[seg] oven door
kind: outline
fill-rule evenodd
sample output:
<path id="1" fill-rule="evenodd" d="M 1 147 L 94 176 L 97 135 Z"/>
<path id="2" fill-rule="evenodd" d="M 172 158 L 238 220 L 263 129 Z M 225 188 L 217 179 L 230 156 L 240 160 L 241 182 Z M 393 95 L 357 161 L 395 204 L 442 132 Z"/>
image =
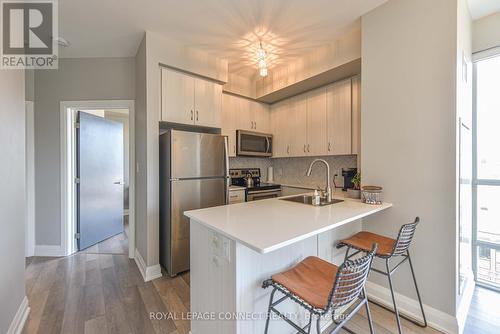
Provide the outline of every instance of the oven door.
<path id="1" fill-rule="evenodd" d="M 281 196 L 281 189 L 273 189 L 269 190 L 247 191 L 247 201 L 254 201 L 272 198 L 276 198 Z"/>
<path id="2" fill-rule="evenodd" d="M 270 157 L 272 156 L 273 138 L 272 134 L 266 134 L 249 131 L 241 130 L 237 130 L 237 155 L 242 156 Z"/>

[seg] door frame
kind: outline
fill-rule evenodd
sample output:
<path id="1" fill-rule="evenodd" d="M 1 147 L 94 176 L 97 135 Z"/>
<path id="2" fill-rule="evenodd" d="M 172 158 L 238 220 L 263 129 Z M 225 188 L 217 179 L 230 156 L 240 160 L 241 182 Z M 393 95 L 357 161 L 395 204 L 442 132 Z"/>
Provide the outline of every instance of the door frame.
<path id="1" fill-rule="evenodd" d="M 60 138 L 61 170 L 60 174 L 61 180 L 61 248 L 66 256 L 73 254 L 77 251 L 77 244 L 74 236 L 77 230 L 76 207 L 76 189 L 74 181 L 76 176 L 76 133 L 74 125 L 76 118 L 76 111 L 80 110 L 105 109 L 128 109 L 129 127 L 129 236 L 128 234 L 129 248 L 128 254 L 129 258 L 135 258 L 135 164 L 135 100 L 94 100 L 92 101 L 60 101 Z"/>
<path id="2" fill-rule="evenodd" d="M 478 190 L 478 186 L 483 185 L 487 185 L 500 186 L 500 180 L 487 180 L 478 178 L 477 165 L 477 97 L 477 63 L 483 60 L 495 57 L 500 57 L 500 47 L 495 47 L 486 50 L 474 53 L 472 59 L 473 69 L 472 117 L 472 144 L 473 158 L 472 171 L 472 209 L 473 213 L 472 222 L 472 266 L 475 283 L 476 285 L 499 292 L 500 290 L 497 286 L 484 282 L 478 281 L 477 273 L 478 265 L 477 261 L 478 253 L 478 247 L 483 246 L 495 249 L 500 250 L 500 246 L 477 240 L 478 212 L 478 205 L 477 200 Z"/>
<path id="3" fill-rule="evenodd" d="M 34 101 L 25 101 L 26 123 L 26 149 L 25 153 L 26 155 L 26 218 L 25 241 L 25 257 L 29 257 L 34 256 L 35 252 L 35 158 L 34 119 Z"/>

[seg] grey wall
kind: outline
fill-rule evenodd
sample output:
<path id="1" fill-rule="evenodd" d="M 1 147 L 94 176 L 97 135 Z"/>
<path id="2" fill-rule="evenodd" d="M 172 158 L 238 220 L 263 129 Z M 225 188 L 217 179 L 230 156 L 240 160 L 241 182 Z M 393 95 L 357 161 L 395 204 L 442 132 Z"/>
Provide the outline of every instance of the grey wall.
<path id="1" fill-rule="evenodd" d="M 60 245 L 60 209 L 61 205 L 60 178 L 60 102 L 71 100 L 135 100 L 135 65 L 134 58 L 81 58 L 77 59 L 59 59 L 59 70 L 37 70 L 35 74 L 35 135 L 36 223 L 36 245 Z"/>
<path id="2" fill-rule="evenodd" d="M 361 168 L 363 172 L 363 183 L 383 185 L 385 200 L 394 204 L 393 208 L 364 220 L 363 227 L 367 230 L 394 237 L 401 225 L 412 220 L 417 216 L 422 217 L 411 249 L 424 303 L 451 315 L 455 315 L 456 215 L 456 71 L 457 37 L 457 0 L 400 0 L 390 1 L 362 17 L 362 133 L 362 151 Z M 406 265 L 396 276 L 396 290 L 412 299 L 416 297 Z M 386 287 L 387 281 L 371 274 L 370 279 Z"/>
<path id="3" fill-rule="evenodd" d="M 138 170 L 136 170 L 136 186 L 135 190 L 136 194 L 135 218 L 136 228 L 136 247 L 143 258 L 147 261 L 147 246 L 148 248 L 147 237 L 147 143 L 147 100 L 146 63 L 146 37 L 144 37 L 140 45 L 135 59 L 136 79 L 135 127 L 135 157 Z"/>
<path id="4" fill-rule="evenodd" d="M 25 99 L 25 89 L 24 72 L 16 70 L 2 70 L 0 74 L 0 152 L 3 162 L 0 166 L 0 262 L 2 266 L 0 277 L 0 299 L 2 303 L 0 307 L 0 333 L 6 333 L 25 295 L 24 277 L 25 209 L 25 111 L 24 103 Z"/>

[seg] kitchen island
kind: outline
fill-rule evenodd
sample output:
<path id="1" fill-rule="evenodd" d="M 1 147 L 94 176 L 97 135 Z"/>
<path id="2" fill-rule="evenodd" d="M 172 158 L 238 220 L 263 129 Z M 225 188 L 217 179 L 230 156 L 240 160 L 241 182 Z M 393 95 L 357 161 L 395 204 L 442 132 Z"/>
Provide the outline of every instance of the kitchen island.
<path id="1" fill-rule="evenodd" d="M 392 204 L 370 205 L 364 204 L 357 200 L 346 199 L 340 203 L 319 207 L 277 199 L 266 200 L 222 206 L 184 212 L 190 218 L 191 270 L 190 278 L 191 292 L 191 309 L 192 315 L 191 328 L 192 334 L 211 333 L 217 334 L 254 333 L 263 333 L 270 291 L 261 288 L 261 283 L 271 275 L 287 269 L 308 256 L 316 256 L 337 264 L 342 263 L 344 251 L 335 250 L 335 242 L 360 230 L 362 218 L 389 208 Z M 299 306 L 291 302 L 283 305 L 282 310 L 298 318 L 298 322 L 305 322 L 305 315 Z M 292 333 L 294 329 L 282 321 L 271 321 L 270 333 Z"/>

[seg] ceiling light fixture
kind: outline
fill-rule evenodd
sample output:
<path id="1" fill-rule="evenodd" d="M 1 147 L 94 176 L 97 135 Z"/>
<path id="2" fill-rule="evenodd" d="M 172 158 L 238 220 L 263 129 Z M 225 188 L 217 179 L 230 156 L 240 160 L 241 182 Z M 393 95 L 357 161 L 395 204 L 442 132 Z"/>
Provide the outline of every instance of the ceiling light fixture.
<path id="1" fill-rule="evenodd" d="M 256 53 L 257 59 L 258 59 L 259 75 L 263 77 L 265 77 L 268 75 L 268 71 L 266 57 L 266 51 L 263 49 L 262 44 L 263 43 L 259 42 L 259 47 Z"/>

